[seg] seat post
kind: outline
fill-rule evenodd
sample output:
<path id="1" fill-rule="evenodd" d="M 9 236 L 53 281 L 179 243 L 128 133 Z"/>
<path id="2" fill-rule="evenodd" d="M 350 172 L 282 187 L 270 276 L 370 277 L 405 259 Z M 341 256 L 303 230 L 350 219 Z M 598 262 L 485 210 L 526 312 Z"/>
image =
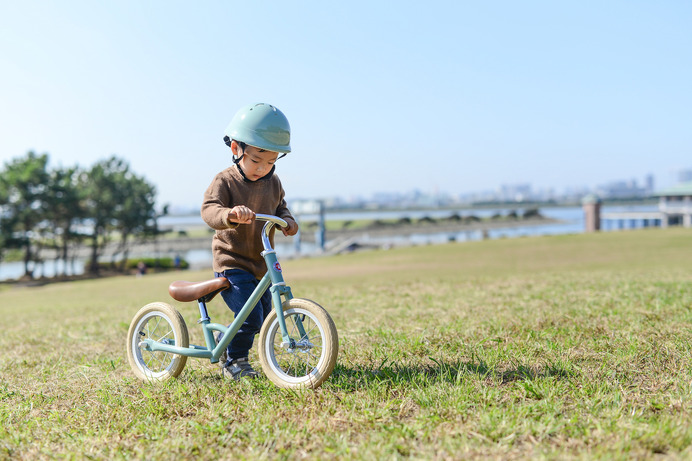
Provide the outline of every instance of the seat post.
<path id="1" fill-rule="evenodd" d="M 216 340 L 211 330 L 206 327 L 210 322 L 206 305 L 203 297 L 198 300 L 198 305 L 200 313 L 200 320 L 197 322 L 203 325 L 203 332 L 207 346 L 210 351 L 216 347 Z"/>
<path id="2" fill-rule="evenodd" d="M 198 323 L 203 323 L 207 322 L 207 324 L 210 320 L 204 299 L 205 298 L 202 298 L 198 299 L 198 305 L 200 313 L 200 319 Z"/>

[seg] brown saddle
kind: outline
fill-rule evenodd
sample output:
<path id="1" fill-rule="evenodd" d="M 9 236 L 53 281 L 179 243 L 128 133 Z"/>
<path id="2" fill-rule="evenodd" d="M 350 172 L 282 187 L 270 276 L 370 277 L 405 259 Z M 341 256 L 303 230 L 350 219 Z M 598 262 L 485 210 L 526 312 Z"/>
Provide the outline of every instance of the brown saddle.
<path id="1" fill-rule="evenodd" d="M 169 285 L 169 293 L 172 298 L 181 302 L 201 301 L 206 303 L 212 300 L 217 294 L 230 286 L 230 282 L 224 277 L 220 277 L 209 280 L 200 282 L 176 281 Z"/>

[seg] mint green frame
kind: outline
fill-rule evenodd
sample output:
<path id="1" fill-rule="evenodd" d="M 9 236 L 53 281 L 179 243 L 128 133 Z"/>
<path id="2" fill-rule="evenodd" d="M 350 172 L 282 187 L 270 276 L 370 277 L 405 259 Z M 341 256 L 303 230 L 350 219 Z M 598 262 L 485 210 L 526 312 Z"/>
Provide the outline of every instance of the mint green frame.
<path id="1" fill-rule="evenodd" d="M 212 322 L 209 317 L 204 299 L 199 299 L 198 303 L 201 317 L 199 321 L 203 330 L 206 346 L 190 345 L 186 348 L 170 344 L 166 344 L 150 339 L 144 339 L 139 346 L 144 350 L 153 352 L 160 351 L 196 358 L 208 358 L 213 363 L 217 363 L 220 357 L 265 292 L 269 288 L 271 295 L 273 308 L 276 312 L 282 335 L 283 345 L 292 350 L 295 346 L 295 340 L 290 337 L 284 319 L 281 299 L 282 295 L 287 301 L 293 298 L 290 288 L 284 281 L 280 264 L 269 240 L 269 234 L 274 224 L 285 228 L 287 224 L 283 219 L 269 215 L 255 214 L 257 219 L 266 221 L 262 233 L 262 240 L 264 248 L 262 254 L 268 270 L 229 327 Z M 302 323 L 299 318 L 295 318 L 296 327 L 302 338 L 306 336 Z M 217 344 L 213 331 L 223 332 L 223 339 Z"/>

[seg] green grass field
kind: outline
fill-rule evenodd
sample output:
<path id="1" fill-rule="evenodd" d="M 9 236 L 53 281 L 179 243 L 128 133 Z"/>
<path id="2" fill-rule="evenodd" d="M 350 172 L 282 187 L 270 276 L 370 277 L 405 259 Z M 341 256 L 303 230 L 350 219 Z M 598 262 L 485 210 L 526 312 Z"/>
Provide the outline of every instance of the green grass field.
<path id="1" fill-rule="evenodd" d="M 125 340 L 130 319 L 142 305 L 154 301 L 168 301 L 184 314 L 193 342 L 202 345 L 196 305 L 169 300 L 166 287 L 173 279 L 204 280 L 211 272 L 169 273 L 58 284 L 35 288 L 3 287 L 0 293 L 0 459 L 71 458 L 330 459 L 518 459 L 522 458 L 573 459 L 692 458 L 692 330 L 692 231 L 680 229 L 496 240 L 421 247 L 283 262 L 284 273 L 296 296 L 314 299 L 329 310 L 340 333 L 340 356 L 333 376 L 317 391 L 288 391 L 276 388 L 266 379 L 236 383 L 222 380 L 217 367 L 192 358 L 180 378 L 161 384 L 142 383 L 134 379 L 126 359 Z M 210 303 L 213 321 L 231 321 L 220 297 Z"/>

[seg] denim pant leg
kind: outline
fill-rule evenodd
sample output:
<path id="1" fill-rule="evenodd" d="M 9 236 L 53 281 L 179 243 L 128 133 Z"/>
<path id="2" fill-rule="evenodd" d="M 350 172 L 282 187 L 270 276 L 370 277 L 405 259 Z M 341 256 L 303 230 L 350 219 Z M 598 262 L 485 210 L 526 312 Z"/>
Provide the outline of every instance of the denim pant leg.
<path id="1" fill-rule="evenodd" d="M 227 350 L 228 358 L 227 363 L 234 359 L 247 357 L 254 341 L 254 337 L 260 330 L 265 317 L 270 313 L 272 306 L 270 291 L 266 290 L 256 305 L 231 341 Z M 259 283 L 255 276 L 238 268 L 220 273 L 216 273 L 216 277 L 225 277 L 232 283 L 229 288 L 221 292 L 222 297 L 235 316 L 239 313 Z"/>

